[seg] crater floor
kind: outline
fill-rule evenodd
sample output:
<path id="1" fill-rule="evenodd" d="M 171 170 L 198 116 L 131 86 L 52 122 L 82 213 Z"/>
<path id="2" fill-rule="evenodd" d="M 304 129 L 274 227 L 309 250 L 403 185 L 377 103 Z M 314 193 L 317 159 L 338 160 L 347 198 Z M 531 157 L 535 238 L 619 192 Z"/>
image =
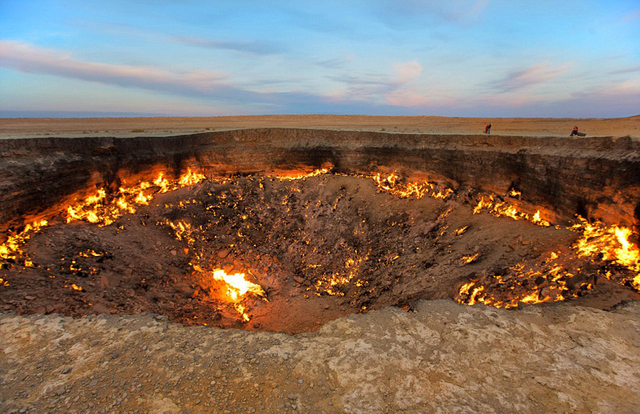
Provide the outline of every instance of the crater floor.
<path id="1" fill-rule="evenodd" d="M 471 281 L 484 285 L 486 303 L 501 301 L 516 306 L 543 301 L 568 300 L 572 303 L 607 309 L 625 300 L 638 299 L 639 293 L 615 280 L 621 270 L 601 262 L 574 256 L 570 247 L 579 236 L 565 227 L 541 227 L 527 221 L 493 216 L 484 211 L 474 215 L 475 197 L 461 191 L 453 197 L 402 198 L 368 177 L 326 174 L 299 179 L 248 177 L 203 181 L 195 185 L 157 194 L 151 203 L 123 216 L 110 218 L 107 210 L 91 212 L 87 206 L 73 210 L 76 217 L 100 216 L 103 225 L 55 219 L 24 244 L 23 259 L 3 261 L 0 309 L 26 313 L 57 313 L 77 317 L 93 313 L 128 314 L 151 312 L 168 316 L 170 320 L 188 325 L 202 325 L 294 333 L 318 329 L 323 324 L 338 317 L 393 306 L 409 309 L 419 299 L 453 298 L 468 304 L 478 300 L 478 294 L 460 294 L 462 285 Z M 231 292 L 229 286 L 214 277 L 216 269 L 228 275 L 239 273 L 263 290 L 263 294 Z"/>

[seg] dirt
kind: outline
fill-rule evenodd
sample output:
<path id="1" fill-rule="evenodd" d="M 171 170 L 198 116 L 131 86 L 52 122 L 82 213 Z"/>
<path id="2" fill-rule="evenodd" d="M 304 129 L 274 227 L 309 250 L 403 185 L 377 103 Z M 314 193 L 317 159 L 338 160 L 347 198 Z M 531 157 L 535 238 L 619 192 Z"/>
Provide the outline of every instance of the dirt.
<path id="1" fill-rule="evenodd" d="M 143 118 L 52 119 L 0 119 L 0 139 L 5 138 L 57 136 L 73 137 L 85 136 L 117 136 L 121 137 L 144 136 L 164 136 L 174 134 L 184 134 L 242 128 L 312 128 L 363 131 L 377 131 L 397 133 L 454 134 L 473 135 L 482 134 L 487 123 L 492 123 L 491 135 L 543 136 L 568 137 L 574 126 L 579 126 L 580 130 L 590 136 L 629 136 L 640 139 L 640 116 L 622 118 L 600 119 L 524 118 L 465 118 L 455 117 L 417 116 L 407 117 L 395 116 L 283 115 L 275 116 L 239 116 L 172 118 L 165 117 Z"/>
<path id="2" fill-rule="evenodd" d="M 186 325 L 200 325 L 294 333 L 319 329 L 322 324 L 339 317 L 397 305 L 409 309 L 419 299 L 459 298 L 460 286 L 472 279 L 491 287 L 497 299 L 515 301 L 538 288 L 556 289 L 555 281 L 526 276 L 514 267 L 545 268 L 551 253 L 565 255 L 563 266 L 573 273 L 560 279 L 571 286 L 552 298 L 607 309 L 625 300 L 640 299 L 640 294 L 616 282 L 627 274 L 600 262 L 592 262 L 569 255 L 577 234 L 564 228 L 540 227 L 529 222 L 472 213 L 476 197 L 466 192 L 444 200 L 430 197 L 405 199 L 379 188 L 372 178 L 328 174 L 296 180 L 258 177 L 212 180 L 159 195 L 151 203 L 132 214 L 125 214 L 106 227 L 81 221 L 66 223 L 60 217 L 26 242 L 22 257 L 3 262 L 0 309 L 26 313 L 57 313 L 77 317 L 94 313 L 128 314 L 154 312 Z M 263 296 L 249 295 L 241 301 L 244 312 L 225 296 L 225 287 L 211 277 L 214 269 L 222 269 L 229 274 L 240 272 L 267 292 Z M 603 276 L 605 269 L 614 274 L 611 281 Z"/>
<path id="3" fill-rule="evenodd" d="M 636 413 L 640 402 L 640 354 L 640 304 L 636 301 L 607 312 L 589 308 L 560 305 L 529 307 L 515 312 L 481 306 L 468 307 L 442 300 L 417 302 L 413 312 L 390 308 L 334 320 L 315 332 L 295 335 L 176 325 L 157 315 L 62 317 L 58 315 L 19 316 L 12 313 L 0 313 L 0 334 L 4 340 L 0 361 L 0 411 L 10 413 L 114 413 L 432 413 L 436 412 L 479 413 Z"/>

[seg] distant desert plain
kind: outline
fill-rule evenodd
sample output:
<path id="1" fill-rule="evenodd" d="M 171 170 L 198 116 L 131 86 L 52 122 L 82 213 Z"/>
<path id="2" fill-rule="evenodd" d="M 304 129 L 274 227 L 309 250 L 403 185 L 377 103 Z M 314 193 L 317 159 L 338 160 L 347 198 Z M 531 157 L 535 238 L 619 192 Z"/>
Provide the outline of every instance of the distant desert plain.
<path id="1" fill-rule="evenodd" d="M 577 119 L 565 118 L 479 118 L 424 116 L 373 116 L 351 115 L 268 115 L 263 116 L 182 117 L 118 118 L 78 118 L 66 119 L 44 118 L 14 118 L 0 119 L 0 139 L 57 136 L 71 137 L 112 136 L 120 137 L 177 135 L 222 130 L 246 128 L 298 128 L 388 132 L 393 133 L 413 133 L 471 135 L 482 134 L 486 124 L 492 123 L 491 135 L 539 136 L 558 137 L 569 135 L 574 126 L 578 126 L 580 131 L 590 136 L 629 136 L 640 140 L 640 115 L 621 118 L 581 118 Z"/>

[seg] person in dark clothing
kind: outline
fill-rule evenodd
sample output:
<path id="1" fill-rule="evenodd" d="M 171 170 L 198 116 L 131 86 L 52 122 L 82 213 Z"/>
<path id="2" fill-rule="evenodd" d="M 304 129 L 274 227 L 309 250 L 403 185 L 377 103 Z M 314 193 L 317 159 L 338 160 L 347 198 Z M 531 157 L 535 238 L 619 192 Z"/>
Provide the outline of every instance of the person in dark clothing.
<path id="1" fill-rule="evenodd" d="M 579 136 L 583 137 L 587 135 L 584 133 L 579 132 L 578 126 L 574 126 L 574 127 L 570 135 L 570 137 L 575 136 Z"/>
<path id="2" fill-rule="evenodd" d="M 485 128 L 484 133 L 486 134 L 490 134 L 491 128 L 492 127 L 491 123 L 490 123 L 485 126 Z"/>

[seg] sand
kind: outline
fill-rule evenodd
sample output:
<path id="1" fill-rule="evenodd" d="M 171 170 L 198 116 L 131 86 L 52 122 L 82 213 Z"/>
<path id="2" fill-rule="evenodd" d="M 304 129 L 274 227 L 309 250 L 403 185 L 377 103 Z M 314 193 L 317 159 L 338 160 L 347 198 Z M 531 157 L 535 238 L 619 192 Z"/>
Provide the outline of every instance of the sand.
<path id="1" fill-rule="evenodd" d="M 492 123 L 491 135 L 543 136 L 568 136 L 574 126 L 578 126 L 588 136 L 629 136 L 640 139 L 640 115 L 631 117 L 604 119 L 528 118 L 486 118 L 377 116 L 299 115 L 274 115 L 268 116 L 196 117 L 182 118 L 159 117 L 147 118 L 23 119 L 0 119 L 0 139 L 13 138 L 54 136 L 76 137 L 83 136 L 112 136 L 123 137 L 146 136 L 161 136 L 243 128 L 263 128 L 276 127 L 376 131 L 399 133 L 455 134 L 482 134 L 487 123 Z"/>

